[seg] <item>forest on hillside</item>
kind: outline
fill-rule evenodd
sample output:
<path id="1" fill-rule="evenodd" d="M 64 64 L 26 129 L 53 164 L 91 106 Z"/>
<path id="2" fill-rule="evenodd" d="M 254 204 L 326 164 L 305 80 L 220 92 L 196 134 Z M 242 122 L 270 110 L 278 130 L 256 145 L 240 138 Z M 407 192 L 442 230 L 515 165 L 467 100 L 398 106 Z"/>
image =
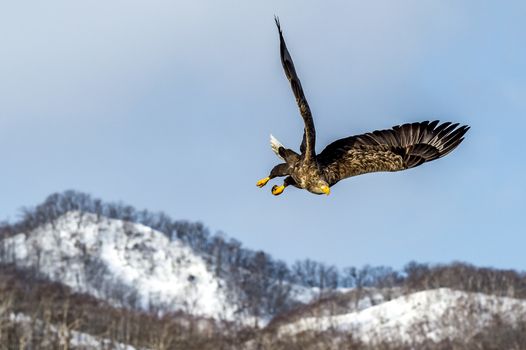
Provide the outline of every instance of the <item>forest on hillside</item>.
<path id="1" fill-rule="evenodd" d="M 139 210 L 121 203 L 108 203 L 81 192 L 68 191 L 51 195 L 38 206 L 22 209 L 18 222 L 4 222 L 0 224 L 0 345 L 0 349 L 45 349 L 68 348 L 79 332 L 94 335 L 105 340 L 108 349 L 117 344 L 130 344 L 138 348 L 167 349 L 322 349 L 330 348 L 368 349 L 368 345 L 351 338 L 353 334 L 314 334 L 309 332 L 289 337 L 277 338 L 276 331 L 279 325 L 302 317 L 332 313 L 339 313 L 366 300 L 371 305 L 421 290 L 444 288 L 521 299 L 526 299 L 526 274 L 522 272 L 477 267 L 461 262 L 438 265 L 410 262 L 400 271 L 384 266 L 349 267 L 340 269 L 328 264 L 307 259 L 296 262 L 290 266 L 264 252 L 244 248 L 240 242 L 221 233 L 211 234 L 204 224 L 174 219 L 165 214 Z M 30 268 L 19 266 L 3 240 L 19 233 L 28 233 L 40 226 L 50 224 L 63 215 L 72 211 L 94 214 L 97 221 L 104 217 L 142 224 L 161 232 L 171 240 L 180 240 L 202 256 L 211 271 L 228 283 L 240 311 L 270 322 L 264 327 L 260 324 L 243 325 L 225 321 L 220 322 L 182 313 L 167 313 L 157 309 L 139 310 L 129 296 L 117 288 L 102 288 L 113 300 L 121 298 L 120 308 L 87 295 L 75 293 L 63 285 L 51 281 L 39 273 L 37 265 Z M 429 344 L 421 348 L 438 349 L 526 349 L 526 323 L 520 323 L 512 329 L 495 319 L 489 329 L 470 339 L 471 344 L 450 342 Z M 315 291 L 313 300 L 305 303 L 298 299 L 298 287 Z M 383 349 L 404 349 L 406 344 L 383 344 Z M 90 266 L 93 276 L 101 275 L 94 261 Z M 335 337 L 340 339 L 336 346 L 333 341 Z"/>
<path id="2" fill-rule="evenodd" d="M 375 349 L 392 350 L 415 349 L 415 344 L 380 340 L 373 345 L 356 340 L 351 332 L 340 332 L 336 330 L 323 332 L 308 332 L 287 336 L 280 336 L 276 326 L 299 313 L 312 313 L 321 307 L 326 310 L 329 305 L 344 305 L 345 298 L 355 298 L 357 295 L 340 294 L 320 299 L 311 306 L 283 314 L 265 328 L 257 328 L 226 322 L 221 323 L 180 313 L 167 313 L 162 315 L 128 308 L 119 308 L 87 295 L 74 293 L 68 288 L 58 283 L 53 283 L 35 276 L 33 272 L 11 266 L 1 265 L 0 273 L 0 349 L 124 349 L 124 343 L 138 349 L 232 350 L 284 350 L 295 349 L 320 350 L 330 349 L 371 350 Z M 497 318 L 470 338 L 436 341 L 419 342 L 417 348 L 433 350 L 459 349 L 485 349 L 492 350 L 511 349 L 518 350 L 526 348 L 526 321 L 521 321 L 511 327 Z M 472 309 L 467 301 L 465 305 L 457 305 L 464 312 L 456 314 L 455 325 L 466 326 L 466 314 L 475 319 L 480 310 Z M 419 335 L 425 324 L 414 330 L 415 337 Z M 452 326 L 450 318 L 442 326 Z"/>

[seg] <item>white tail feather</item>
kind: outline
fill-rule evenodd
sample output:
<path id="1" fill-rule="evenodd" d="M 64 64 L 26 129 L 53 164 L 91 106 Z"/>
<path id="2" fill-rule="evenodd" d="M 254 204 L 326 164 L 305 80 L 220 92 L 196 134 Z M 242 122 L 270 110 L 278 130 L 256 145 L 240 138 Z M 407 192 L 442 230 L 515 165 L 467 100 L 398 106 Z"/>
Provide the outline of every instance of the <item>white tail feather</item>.
<path id="1" fill-rule="evenodd" d="M 283 159 L 279 153 L 279 148 L 284 146 L 271 134 L 270 137 L 270 144 L 273 151 L 279 158 Z"/>

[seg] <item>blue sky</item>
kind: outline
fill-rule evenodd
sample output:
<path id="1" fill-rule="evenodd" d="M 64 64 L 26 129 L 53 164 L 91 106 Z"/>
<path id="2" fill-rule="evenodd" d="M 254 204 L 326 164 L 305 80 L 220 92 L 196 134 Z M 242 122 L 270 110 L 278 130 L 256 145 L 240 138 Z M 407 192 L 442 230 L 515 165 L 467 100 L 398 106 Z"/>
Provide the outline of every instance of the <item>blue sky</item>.
<path id="1" fill-rule="evenodd" d="M 139 208 L 164 211 L 176 218 L 202 221 L 213 231 L 223 231 L 253 249 L 261 249 L 289 262 L 307 257 L 338 265 L 385 264 L 400 267 L 410 260 L 441 262 L 460 260 L 477 264 L 526 270 L 524 217 L 526 206 L 526 163 L 524 132 L 526 125 L 526 24 L 525 2 L 461 1 L 267 1 L 258 3 L 242 1 L 121 1 L 89 1 L 5 2 L 0 5 L 0 155 L 0 218 L 16 219 L 19 207 L 37 204 L 52 192 L 75 188 L 110 201 L 122 200 Z M 259 190 L 254 184 L 278 162 L 267 143 L 270 132 L 288 147 L 299 149 L 303 125 L 279 60 L 278 36 L 273 21 L 274 13 L 280 16 L 286 39 L 315 118 L 319 150 L 335 139 L 403 123 L 432 119 L 449 120 L 472 125 L 464 144 L 445 158 L 405 172 L 365 175 L 336 184 L 328 198 L 290 188 L 281 197 L 272 197 L 269 186 Z"/>

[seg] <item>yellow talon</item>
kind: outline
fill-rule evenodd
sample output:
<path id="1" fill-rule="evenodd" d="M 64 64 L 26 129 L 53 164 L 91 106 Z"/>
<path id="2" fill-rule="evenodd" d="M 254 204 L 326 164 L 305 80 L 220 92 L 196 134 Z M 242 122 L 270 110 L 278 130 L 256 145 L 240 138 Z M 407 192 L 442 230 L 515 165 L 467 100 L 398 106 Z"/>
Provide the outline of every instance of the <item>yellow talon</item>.
<path id="1" fill-rule="evenodd" d="M 256 183 L 257 186 L 261 188 L 267 184 L 267 183 L 270 179 L 270 177 L 265 177 L 267 178 L 264 178 L 260 180 Z"/>
<path id="2" fill-rule="evenodd" d="M 272 187 L 272 194 L 277 196 L 278 195 L 279 195 L 284 191 L 285 187 L 286 186 L 282 186 L 284 185 L 279 186 L 276 185 Z"/>

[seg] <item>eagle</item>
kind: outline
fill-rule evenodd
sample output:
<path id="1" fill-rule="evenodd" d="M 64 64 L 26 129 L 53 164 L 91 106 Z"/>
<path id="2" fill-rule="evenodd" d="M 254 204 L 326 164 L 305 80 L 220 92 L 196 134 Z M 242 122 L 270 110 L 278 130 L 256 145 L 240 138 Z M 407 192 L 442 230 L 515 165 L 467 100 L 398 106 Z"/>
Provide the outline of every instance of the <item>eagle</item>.
<path id="1" fill-rule="evenodd" d="M 285 177 L 282 185 L 274 185 L 271 191 L 273 195 L 279 195 L 290 185 L 317 194 L 330 194 L 330 188 L 343 179 L 359 175 L 373 172 L 406 170 L 447 155 L 461 143 L 470 127 L 449 122 L 427 121 L 403 124 L 384 130 L 378 130 L 337 140 L 330 144 L 319 154 L 315 153 L 316 134 L 312 114 L 305 96 L 291 57 L 286 45 L 278 17 L 275 21 L 279 33 L 281 62 L 291 87 L 304 122 L 304 132 L 299 154 L 292 150 L 284 147 L 275 137 L 270 136 L 271 147 L 275 154 L 284 161 L 273 168 L 268 176 L 258 181 L 256 185 L 261 188 L 270 180 L 277 177 Z"/>

